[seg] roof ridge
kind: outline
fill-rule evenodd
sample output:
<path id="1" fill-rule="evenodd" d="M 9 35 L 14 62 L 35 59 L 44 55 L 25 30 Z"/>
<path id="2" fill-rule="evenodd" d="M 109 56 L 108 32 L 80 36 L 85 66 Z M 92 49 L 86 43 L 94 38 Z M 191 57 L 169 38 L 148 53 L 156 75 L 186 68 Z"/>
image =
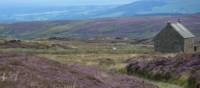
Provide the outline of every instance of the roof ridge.
<path id="1" fill-rule="evenodd" d="M 171 25 L 183 38 L 187 38 L 196 37 L 191 33 L 193 32 L 191 32 L 182 24 L 178 22 L 173 22 L 175 23 L 171 23 Z"/>

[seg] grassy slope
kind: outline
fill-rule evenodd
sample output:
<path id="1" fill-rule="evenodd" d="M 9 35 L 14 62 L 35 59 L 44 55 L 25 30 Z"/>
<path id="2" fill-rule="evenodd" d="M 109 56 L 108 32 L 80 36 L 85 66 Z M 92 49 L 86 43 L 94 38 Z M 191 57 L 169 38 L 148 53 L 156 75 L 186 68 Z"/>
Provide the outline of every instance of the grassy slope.
<path id="1" fill-rule="evenodd" d="M 39 38 L 48 37 L 58 36 L 63 37 L 76 37 L 80 38 L 97 37 L 101 36 L 106 37 L 104 36 L 116 37 L 123 36 L 121 37 L 140 38 L 147 38 L 152 37 L 162 29 L 165 25 L 168 20 L 174 21 L 175 20 L 179 18 L 181 18 L 186 26 L 190 28 L 192 32 L 193 32 L 198 36 L 200 36 L 199 24 L 200 20 L 200 15 L 189 15 L 187 16 L 176 16 L 172 17 L 162 16 L 144 16 L 132 17 L 118 18 L 98 19 L 94 20 L 76 21 L 54 21 L 48 22 L 50 21 L 42 22 L 27 22 L 8 24 L 0 24 L 0 36 L 3 37 L 9 37 L 25 39 Z"/>
<path id="2" fill-rule="evenodd" d="M 41 57 L 43 57 L 60 62 L 60 63 L 75 64 L 79 64 L 84 66 L 88 66 L 97 67 L 101 69 L 102 70 L 117 73 L 121 73 L 126 74 L 126 70 L 125 68 L 127 64 L 126 62 L 132 57 L 136 56 L 140 54 L 149 53 L 153 53 L 153 52 L 152 48 L 144 47 L 139 45 L 135 45 L 123 43 L 124 44 L 118 43 L 87 43 L 79 41 L 22 41 L 22 44 L 28 45 L 28 43 L 33 44 L 37 44 L 38 48 L 41 45 L 45 45 L 49 46 L 52 44 L 60 44 L 65 45 L 62 47 L 68 47 L 66 48 L 59 47 L 47 48 L 48 49 L 42 48 L 44 49 L 36 48 L 1 48 L 0 51 L 2 53 L 24 53 L 35 54 Z M 180 88 L 178 87 L 173 85 L 160 82 L 153 82 L 157 85 L 161 87 L 159 88 Z M 116 50 L 111 49 L 114 47 L 118 49 Z"/>

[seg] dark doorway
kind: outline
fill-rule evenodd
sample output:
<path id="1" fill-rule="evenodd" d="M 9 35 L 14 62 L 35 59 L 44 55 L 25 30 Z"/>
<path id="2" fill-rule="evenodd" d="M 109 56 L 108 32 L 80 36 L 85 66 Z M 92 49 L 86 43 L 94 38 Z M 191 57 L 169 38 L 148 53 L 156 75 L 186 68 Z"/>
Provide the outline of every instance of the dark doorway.
<path id="1" fill-rule="evenodd" d="M 195 46 L 194 49 L 195 53 L 197 50 L 197 46 Z"/>

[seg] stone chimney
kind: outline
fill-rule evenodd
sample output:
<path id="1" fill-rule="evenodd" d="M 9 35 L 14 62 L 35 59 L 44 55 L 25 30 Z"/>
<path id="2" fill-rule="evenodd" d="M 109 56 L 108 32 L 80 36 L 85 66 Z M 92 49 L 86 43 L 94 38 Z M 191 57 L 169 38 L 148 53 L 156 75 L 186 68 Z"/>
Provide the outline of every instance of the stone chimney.
<path id="1" fill-rule="evenodd" d="M 171 21 L 168 20 L 167 23 L 169 26 L 171 23 Z"/>
<path id="2" fill-rule="evenodd" d="M 182 23 L 182 20 L 181 19 L 177 19 L 177 22 Z"/>

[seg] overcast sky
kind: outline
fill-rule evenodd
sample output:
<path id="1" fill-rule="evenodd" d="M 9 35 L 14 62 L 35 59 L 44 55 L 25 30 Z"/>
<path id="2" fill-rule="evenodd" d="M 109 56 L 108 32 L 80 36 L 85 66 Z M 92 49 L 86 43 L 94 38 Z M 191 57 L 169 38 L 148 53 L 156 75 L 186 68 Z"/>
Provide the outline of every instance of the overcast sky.
<path id="1" fill-rule="evenodd" d="M 105 5 L 120 4 L 125 4 L 130 3 L 138 0 L 1 0 L 0 3 L 0 5 L 57 5 L 55 6 L 63 5 L 61 6 L 65 5 L 63 6 L 76 5 Z"/>

